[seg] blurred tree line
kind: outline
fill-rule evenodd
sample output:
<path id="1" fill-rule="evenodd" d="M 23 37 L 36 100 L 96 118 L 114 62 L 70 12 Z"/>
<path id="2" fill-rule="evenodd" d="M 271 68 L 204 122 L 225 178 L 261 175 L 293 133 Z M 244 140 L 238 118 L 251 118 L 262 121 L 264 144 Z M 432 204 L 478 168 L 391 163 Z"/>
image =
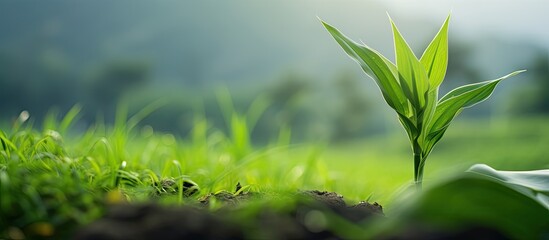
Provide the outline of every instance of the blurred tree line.
<path id="1" fill-rule="evenodd" d="M 539 49 L 538 54 L 532 60 L 532 65 L 528 68 L 529 76 L 529 82 L 522 87 L 516 90 L 510 98 L 515 100 L 508 101 L 510 104 L 509 109 L 512 114 L 530 115 L 535 114 L 549 114 L 549 95 L 546 90 L 549 90 L 549 54 L 542 49 Z"/>
<path id="2" fill-rule="evenodd" d="M 25 55 L 20 53 L 14 54 L 0 52 L 0 109 L 3 119 L 16 116 L 23 110 L 30 111 L 39 122 L 51 108 L 57 108 L 61 111 L 65 111 L 77 103 L 85 104 L 86 110 L 86 118 L 94 119 L 97 112 L 101 112 L 109 116 L 113 116 L 114 109 L 121 96 L 134 89 L 145 86 L 149 79 L 150 67 L 145 61 L 133 60 L 119 60 L 104 64 L 88 72 L 76 73 L 70 67 L 69 60 L 63 58 L 63 56 L 53 51 L 45 51 L 44 55 L 39 57 Z"/>
<path id="3" fill-rule="evenodd" d="M 123 97 L 129 100 L 131 111 L 135 112 L 159 98 L 167 99 L 168 104 L 146 118 L 142 123 L 160 131 L 170 131 L 185 134 L 192 128 L 197 114 L 201 114 L 208 119 L 211 125 L 226 130 L 226 123 L 211 85 L 193 84 L 165 85 L 153 84 L 151 77 L 152 67 L 146 59 L 124 59 L 100 63 L 90 70 L 73 69 L 71 62 L 61 51 L 46 47 L 40 51 L 6 50 L 0 51 L 0 103 L 1 121 L 9 121 L 14 118 L 23 110 L 28 110 L 38 124 L 51 108 L 56 108 L 63 113 L 76 103 L 84 104 L 83 119 L 84 125 L 92 124 L 100 114 L 107 122 L 112 122 L 117 104 Z M 254 140 L 266 141 L 279 133 L 281 127 L 290 128 L 295 139 L 328 139 L 334 141 L 342 141 L 378 132 L 380 128 L 376 123 L 378 104 L 375 93 L 364 85 L 367 77 L 348 71 L 343 71 L 327 80 L 319 80 L 295 71 L 281 74 L 276 80 L 268 84 L 250 86 L 230 85 L 236 111 L 243 112 L 253 100 L 259 97 L 265 97 L 269 104 L 254 130 Z M 544 92 L 549 86 L 549 56 L 546 49 L 531 45 L 521 45 L 533 53 L 521 68 L 528 69 L 527 82 L 505 82 L 512 87 L 506 106 L 509 113 L 523 116 L 549 114 L 549 95 Z M 465 44 L 450 45 L 450 61 L 447 75 L 449 86 L 482 81 L 484 69 L 470 61 L 477 49 Z M 38 56 L 29 54 L 29 52 L 41 52 Z"/>

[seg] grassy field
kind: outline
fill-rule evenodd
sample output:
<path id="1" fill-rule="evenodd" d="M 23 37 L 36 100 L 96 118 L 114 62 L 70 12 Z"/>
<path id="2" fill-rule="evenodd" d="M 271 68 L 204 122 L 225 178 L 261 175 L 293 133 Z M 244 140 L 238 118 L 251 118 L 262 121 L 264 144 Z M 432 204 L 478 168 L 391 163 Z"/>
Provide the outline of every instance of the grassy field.
<path id="1" fill-rule="evenodd" d="M 0 154 L 0 224 L 3 228 L 13 226 L 29 226 L 45 231 L 87 223 L 100 216 L 106 203 L 125 201 L 138 202 L 154 199 L 168 203 L 182 203 L 194 201 L 205 194 L 222 190 L 233 191 L 238 182 L 248 191 L 272 192 L 299 189 L 316 189 L 339 192 L 349 203 L 367 199 L 379 202 L 390 212 L 392 199 L 403 189 L 412 186 L 413 168 L 410 149 L 403 131 L 395 130 L 392 134 L 337 144 L 318 145 L 305 143 L 290 145 L 284 134 L 270 146 L 258 147 L 251 144 L 248 129 L 236 114 L 232 119 L 230 132 L 226 134 L 211 127 L 205 119 L 197 119 L 193 130 L 187 138 L 180 139 L 171 134 L 155 132 L 151 127 L 139 128 L 137 124 L 148 110 L 130 117 L 121 111 L 114 126 L 97 125 L 81 133 L 70 132 L 71 125 L 78 113 L 78 107 L 60 121 L 46 121 L 43 128 L 52 130 L 39 131 L 31 125 L 16 123 L 9 129 L 0 132 L 1 145 Z M 425 187 L 452 172 L 463 171 L 475 163 L 486 163 L 497 169 L 522 170 L 549 168 L 548 156 L 549 128 L 546 117 L 508 120 L 459 120 L 451 127 L 442 141 L 435 149 L 426 166 Z M 201 190 L 189 198 L 190 191 L 176 191 L 192 181 Z M 161 185 L 168 180 L 173 180 L 174 185 L 167 187 Z"/>

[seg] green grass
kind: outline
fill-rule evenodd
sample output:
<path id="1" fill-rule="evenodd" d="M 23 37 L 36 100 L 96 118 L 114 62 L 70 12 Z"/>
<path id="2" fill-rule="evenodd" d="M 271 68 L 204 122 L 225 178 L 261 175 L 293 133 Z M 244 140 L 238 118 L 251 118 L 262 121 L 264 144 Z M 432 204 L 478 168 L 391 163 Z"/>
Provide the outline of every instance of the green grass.
<path id="1" fill-rule="evenodd" d="M 5 132 L 0 132 L 0 228 L 9 232 L 22 230 L 30 236 L 34 234 L 46 236 L 63 229 L 71 230 L 76 226 L 88 223 L 102 214 L 106 204 L 123 201 L 138 202 L 156 200 L 170 204 L 180 204 L 195 201 L 202 195 L 223 190 L 233 191 L 238 181 L 247 189 L 255 191 L 270 191 L 296 189 L 307 179 L 309 166 L 316 162 L 315 156 L 299 159 L 289 155 L 296 147 L 288 146 L 286 129 L 282 131 L 280 139 L 274 139 L 272 146 L 257 148 L 250 141 L 250 134 L 260 108 L 256 103 L 247 114 L 239 114 L 233 111 L 225 113 L 229 131 L 228 135 L 213 128 L 207 120 L 196 116 L 194 128 L 184 140 L 168 133 L 156 132 L 150 127 L 137 128 L 137 123 L 146 115 L 158 107 L 158 102 L 129 117 L 122 101 L 113 126 L 98 123 L 83 132 L 68 132 L 81 107 L 76 106 L 59 122 L 52 113 L 43 124 L 43 131 L 38 130 L 24 118 L 19 119 Z M 179 190 L 175 194 L 158 197 L 153 193 L 165 191 L 158 186 L 165 179 L 174 179 L 179 189 L 183 189 L 183 181 L 197 182 L 200 193 L 188 198 L 185 192 Z M 315 182 L 324 180 L 315 176 Z M 0 232 L 3 236 L 8 233 Z"/>
<path id="2" fill-rule="evenodd" d="M 39 131 L 30 123 L 17 122 L 0 133 L 0 229 L 21 230 L 29 235 L 68 234 L 76 226 L 88 223 L 101 215 L 107 204 L 122 201 L 139 202 L 155 200 L 170 204 L 182 204 L 195 201 L 202 195 L 222 190 L 233 191 L 238 182 L 252 191 L 273 192 L 300 189 L 316 189 L 339 192 L 351 203 L 366 199 L 379 202 L 389 211 L 395 194 L 413 184 L 409 148 L 400 128 L 392 134 L 335 145 L 296 144 L 288 145 L 286 130 L 268 146 L 259 147 L 252 144 L 249 137 L 251 129 L 247 115 L 231 114 L 227 124 L 233 127 L 228 134 L 213 128 L 206 119 L 197 117 L 192 131 L 184 139 L 168 133 L 155 132 L 151 127 L 137 127 L 140 118 L 155 107 L 144 108 L 142 112 L 129 116 L 123 111 L 119 111 L 114 127 L 99 123 L 82 132 L 69 130 L 81 107 L 77 106 L 63 119 L 57 122 L 53 116 L 44 125 L 47 130 Z M 425 186 L 450 172 L 465 170 L 474 163 L 486 163 L 498 169 L 520 170 L 549 168 L 547 158 L 549 151 L 545 146 L 549 141 L 549 128 L 546 117 L 525 119 L 489 121 L 485 120 L 460 120 L 448 130 L 446 138 L 433 152 L 430 165 L 426 169 Z M 155 184 L 163 179 L 174 179 L 181 190 L 184 181 L 193 181 L 200 189 L 199 193 L 187 198 L 184 191 L 152 197 L 159 187 Z"/>

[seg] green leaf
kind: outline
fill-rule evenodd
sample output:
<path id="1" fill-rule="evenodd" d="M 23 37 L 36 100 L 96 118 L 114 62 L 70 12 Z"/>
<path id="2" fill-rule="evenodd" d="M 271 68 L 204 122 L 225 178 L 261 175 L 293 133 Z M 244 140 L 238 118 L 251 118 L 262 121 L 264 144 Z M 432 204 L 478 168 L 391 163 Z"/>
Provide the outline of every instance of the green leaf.
<path id="1" fill-rule="evenodd" d="M 430 85 L 430 89 L 434 89 L 438 87 L 443 81 L 446 73 L 448 60 L 448 26 L 450 14 L 446 19 L 443 25 L 433 40 L 429 45 L 423 54 L 420 60 L 424 67 L 427 73 L 429 80 Z"/>
<path id="2" fill-rule="evenodd" d="M 515 188 L 525 194 L 537 200 L 549 209 L 549 169 L 544 170 L 526 171 L 498 171 L 484 164 L 476 164 L 467 171 L 482 175 L 499 181 Z"/>
<path id="3" fill-rule="evenodd" d="M 481 226 L 490 228 L 500 232 L 510 239 L 541 239 L 549 233 L 549 220 L 547 208 L 534 199 L 506 183 L 488 178 L 480 177 L 476 174 L 464 173 L 448 181 L 428 189 L 415 201 L 407 199 L 413 204 L 398 216 L 405 221 L 401 226 L 408 226 L 413 223 L 417 226 L 430 226 L 436 229 L 445 230 L 467 229 L 473 226 Z"/>
<path id="4" fill-rule="evenodd" d="M 422 151 L 430 152 L 437 142 L 441 139 L 452 120 L 464 109 L 475 105 L 487 99 L 492 93 L 498 83 L 502 80 L 524 71 L 524 70 L 520 71 L 516 71 L 498 79 L 459 87 L 451 91 L 439 100 L 432 118 L 426 127 L 428 129 L 424 132 L 427 134 L 425 141 L 426 145 Z"/>
<path id="5" fill-rule="evenodd" d="M 397 71 L 395 66 L 386 58 L 376 51 L 364 45 L 360 45 L 349 39 L 335 28 L 328 24 L 322 21 L 322 23 L 327 30 L 348 55 L 360 65 L 365 73 L 371 77 L 377 84 L 380 89 L 385 100 L 389 105 L 399 113 L 409 117 L 410 114 L 407 99 L 400 86 L 396 76 Z"/>
<path id="6" fill-rule="evenodd" d="M 424 155 L 429 155 L 435 145 L 440 141 L 448 127 L 448 126 L 445 127 L 440 129 L 433 132 L 429 132 L 425 139 L 423 151 Z"/>
<path id="7" fill-rule="evenodd" d="M 436 109 L 437 103 L 438 93 L 438 89 L 432 89 L 428 91 L 426 99 L 426 105 L 424 109 L 421 113 L 421 116 L 419 116 L 422 121 L 422 127 L 421 132 L 422 136 L 427 136 L 428 132 L 427 133 L 428 128 L 427 126 L 433 117 Z M 420 139 L 420 144 L 424 145 L 425 138 L 421 138 L 423 139 Z"/>
<path id="8" fill-rule="evenodd" d="M 448 99 L 453 98 L 465 93 L 476 89 L 484 86 L 488 84 L 492 84 L 495 82 L 492 80 L 488 81 L 487 81 L 461 86 L 452 90 L 442 97 L 438 102 L 441 103 L 448 100 Z"/>
<path id="9" fill-rule="evenodd" d="M 455 97 L 467 92 L 471 91 L 475 89 L 486 85 L 494 82 L 495 81 L 499 81 L 518 74 L 526 71 L 524 70 L 519 70 L 521 71 L 516 71 L 509 74 L 498 79 L 494 80 L 486 81 L 478 83 L 470 84 L 459 87 L 451 91 L 444 96 L 439 100 L 439 103 L 447 100 L 453 97 Z"/>
<path id="10" fill-rule="evenodd" d="M 408 134 L 410 140 L 412 140 L 418 137 L 420 133 L 420 132 L 413 122 L 406 116 L 405 116 L 401 114 L 397 113 L 399 118 L 399 120 L 405 129 Z"/>
<path id="11" fill-rule="evenodd" d="M 481 102 L 489 97 L 498 83 L 502 80 L 524 71 L 517 71 L 498 79 L 459 87 L 451 91 L 439 100 L 438 104 L 435 110 L 434 116 L 429 125 L 429 132 L 433 132 L 446 127 L 457 114 L 462 109 L 473 106 L 476 104 Z"/>
<path id="12" fill-rule="evenodd" d="M 427 74 L 424 67 L 416 57 L 400 33 L 392 20 L 390 20 L 393 30 L 395 49 L 396 63 L 399 75 L 399 82 L 403 89 L 405 94 L 417 111 L 424 108 L 426 94 L 429 89 L 429 84 Z"/>

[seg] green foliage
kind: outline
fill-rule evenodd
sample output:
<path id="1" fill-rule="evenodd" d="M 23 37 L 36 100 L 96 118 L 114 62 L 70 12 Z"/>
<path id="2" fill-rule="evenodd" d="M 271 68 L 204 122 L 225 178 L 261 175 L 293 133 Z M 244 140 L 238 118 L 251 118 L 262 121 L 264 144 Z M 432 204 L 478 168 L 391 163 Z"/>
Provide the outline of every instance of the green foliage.
<path id="1" fill-rule="evenodd" d="M 29 130 L 23 130 L 10 134 L 0 133 L 0 138 L 4 146 L 0 151 L 0 230 L 0 237 L 3 237 L 4 230 L 23 228 L 28 237 L 49 237 L 54 234 L 59 237 L 67 238 L 69 233 L 77 226 L 88 223 L 99 216 L 104 209 L 100 207 L 100 198 L 93 194 L 91 186 L 87 182 L 87 176 L 80 171 L 81 165 L 79 159 L 71 157 L 65 150 L 63 137 L 57 132 L 50 129 L 41 134 Z M 66 231 L 59 231 L 59 229 L 70 229 Z"/>
<path id="2" fill-rule="evenodd" d="M 511 239 L 545 239 L 549 233 L 549 206 L 547 201 L 549 197 L 549 170 L 525 171 L 497 171 L 485 165 L 474 165 L 468 171 L 451 177 L 445 181 L 441 182 L 430 188 L 413 200 L 407 199 L 399 213 L 400 226 L 415 226 L 415 231 L 424 231 L 428 232 L 439 231 L 465 231 L 478 227 L 494 230 Z M 391 228 L 390 232 L 394 234 L 398 228 Z"/>
<path id="3" fill-rule="evenodd" d="M 0 238 L 11 238 L 19 233 L 26 237 L 58 237 L 67 238 L 77 227 L 88 223 L 100 216 L 108 204 L 123 202 L 157 201 L 170 204 L 181 204 L 197 201 L 199 196 L 224 189 L 233 189 L 236 182 L 243 182 L 249 188 L 257 185 L 270 189 L 295 189 L 308 174 L 308 169 L 301 166 L 316 160 L 317 155 L 290 162 L 286 153 L 290 148 L 280 140 L 272 147 L 259 149 L 251 143 L 250 134 L 267 105 L 263 99 L 257 99 L 245 114 L 236 113 L 232 105 L 223 106 L 229 128 L 229 137 L 221 130 L 211 127 L 205 118 L 198 116 L 188 138 L 182 139 L 168 133 L 156 132 L 151 126 L 139 127 L 139 122 L 162 105 L 163 101 L 152 102 L 136 113 L 129 112 L 127 102 L 121 102 L 118 107 L 114 126 L 109 126 L 99 121 L 84 132 L 70 131 L 82 108 L 77 104 L 58 121 L 56 112 L 52 112 L 44 124 L 44 131 L 36 131 L 29 119 L 28 113 L 24 111 L 7 132 L 0 130 Z M 220 94 L 220 102 L 230 103 L 227 97 Z M 321 183 L 325 180 L 321 176 L 313 179 Z M 288 169 L 300 169 L 289 173 Z"/>
<path id="4" fill-rule="evenodd" d="M 443 80 L 446 72 L 448 59 L 448 23 L 450 19 L 449 15 L 440 30 L 419 59 L 414 54 L 398 30 L 394 22 L 390 20 L 394 36 L 396 64 L 391 62 L 381 54 L 365 45 L 356 43 L 345 36 L 335 28 L 322 21 L 323 25 L 348 55 L 359 64 L 366 74 L 375 80 L 387 104 L 395 110 L 401 123 L 407 132 L 412 148 L 414 156 L 414 179 L 419 189 L 421 187 L 425 162 L 434 147 L 440 140 L 446 131 L 451 121 L 464 109 L 472 106 L 483 101 L 489 97 L 498 83 L 504 79 L 522 72 L 517 71 L 495 80 L 462 86 L 451 91 L 438 100 L 439 87 Z"/>

